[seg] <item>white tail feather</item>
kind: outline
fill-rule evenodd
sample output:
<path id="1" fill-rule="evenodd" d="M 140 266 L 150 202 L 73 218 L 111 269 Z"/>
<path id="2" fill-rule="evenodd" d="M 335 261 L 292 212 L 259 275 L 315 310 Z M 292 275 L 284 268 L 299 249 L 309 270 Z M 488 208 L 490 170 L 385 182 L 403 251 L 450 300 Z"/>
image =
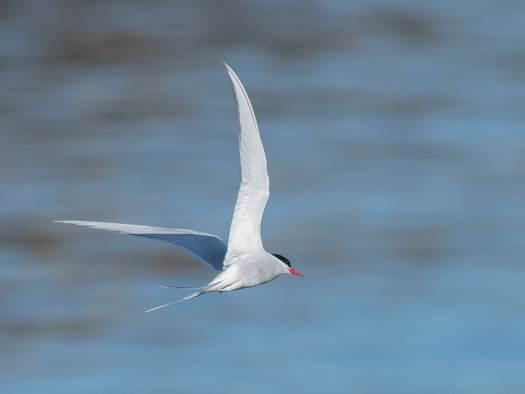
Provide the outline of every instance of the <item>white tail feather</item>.
<path id="1" fill-rule="evenodd" d="M 189 295 L 187 296 L 172 302 L 162 305 L 146 310 L 145 313 L 148 313 L 157 310 L 161 309 L 174 304 L 192 299 L 197 297 L 205 293 L 204 291 L 200 291 Z"/>
<path id="2" fill-rule="evenodd" d="M 161 288 L 172 289 L 183 289 L 196 290 L 200 290 L 204 288 L 201 286 L 187 286 L 169 285 L 160 285 Z"/>

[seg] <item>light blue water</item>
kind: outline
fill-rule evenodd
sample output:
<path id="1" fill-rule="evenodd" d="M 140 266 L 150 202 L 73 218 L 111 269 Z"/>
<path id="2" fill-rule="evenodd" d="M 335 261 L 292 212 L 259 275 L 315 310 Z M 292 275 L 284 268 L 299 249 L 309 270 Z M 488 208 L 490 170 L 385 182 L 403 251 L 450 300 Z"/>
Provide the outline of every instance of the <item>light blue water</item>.
<path id="1" fill-rule="evenodd" d="M 525 4 L 520 1 L 464 3 L 451 2 L 321 1 L 307 2 L 40 2 L 27 0 L 5 4 L 0 47 L 0 183 L 0 308 L 0 392 L 5 393 L 310 393 L 524 393 L 525 340 L 523 243 L 525 182 L 525 55 L 523 47 Z M 193 228 L 226 236 L 239 181 L 236 108 L 221 60 L 236 68 L 255 105 L 268 156 L 272 193 L 264 218 L 263 235 L 268 251 L 285 254 L 306 276 L 305 280 L 282 278 L 265 286 L 227 295 L 209 296 L 146 316 L 143 310 L 185 294 L 157 287 L 160 283 L 202 284 L 213 275 L 167 244 L 53 224 L 52 219 L 86 219 Z"/>

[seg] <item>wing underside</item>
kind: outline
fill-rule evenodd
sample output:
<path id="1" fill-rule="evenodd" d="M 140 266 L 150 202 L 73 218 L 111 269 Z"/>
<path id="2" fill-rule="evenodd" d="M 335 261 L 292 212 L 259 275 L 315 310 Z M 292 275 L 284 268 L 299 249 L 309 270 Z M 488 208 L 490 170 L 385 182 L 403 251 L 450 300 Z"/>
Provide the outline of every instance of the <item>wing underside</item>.
<path id="1" fill-rule="evenodd" d="M 189 252 L 200 260 L 218 271 L 222 270 L 227 247 L 225 243 L 218 237 L 214 235 L 183 229 L 179 229 L 115 223 L 86 221 L 69 221 L 55 221 L 57 222 L 117 232 L 125 234 L 168 242 Z"/>

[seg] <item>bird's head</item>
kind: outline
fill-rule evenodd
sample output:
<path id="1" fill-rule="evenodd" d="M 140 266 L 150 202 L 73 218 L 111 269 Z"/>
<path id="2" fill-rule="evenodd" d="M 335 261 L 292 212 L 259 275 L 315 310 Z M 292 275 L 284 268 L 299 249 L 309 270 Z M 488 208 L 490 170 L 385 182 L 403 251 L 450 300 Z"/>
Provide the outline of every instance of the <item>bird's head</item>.
<path id="1" fill-rule="evenodd" d="M 297 276 L 302 278 L 305 276 L 304 275 L 291 266 L 289 259 L 279 254 L 273 254 L 274 258 L 275 257 L 286 266 L 286 268 L 289 274 Z"/>

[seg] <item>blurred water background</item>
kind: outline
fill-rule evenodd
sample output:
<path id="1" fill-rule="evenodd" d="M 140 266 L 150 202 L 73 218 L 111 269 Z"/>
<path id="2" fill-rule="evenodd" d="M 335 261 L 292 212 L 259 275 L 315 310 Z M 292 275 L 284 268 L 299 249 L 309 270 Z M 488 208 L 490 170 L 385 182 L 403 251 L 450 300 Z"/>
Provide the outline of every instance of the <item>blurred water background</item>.
<path id="1" fill-rule="evenodd" d="M 525 2 L 519 1 L 257 1 L 55 1 L 16 0 L 0 2 L 0 222 L 0 392 L 16 394 L 167 393 L 525 393 L 525 268 L 524 264 L 525 196 Z M 181 293 L 157 287 L 162 283 L 204 284 L 214 275 L 167 244 L 51 223 L 55 219 L 97 220 L 192 228 L 226 237 L 240 178 L 235 104 L 222 61 L 232 64 L 244 82 L 254 104 L 267 151 L 272 191 L 262 231 L 267 250 L 290 257 L 306 279 L 282 278 L 266 286 L 224 296 L 209 296 L 146 316 L 143 310 L 179 297 Z"/>

